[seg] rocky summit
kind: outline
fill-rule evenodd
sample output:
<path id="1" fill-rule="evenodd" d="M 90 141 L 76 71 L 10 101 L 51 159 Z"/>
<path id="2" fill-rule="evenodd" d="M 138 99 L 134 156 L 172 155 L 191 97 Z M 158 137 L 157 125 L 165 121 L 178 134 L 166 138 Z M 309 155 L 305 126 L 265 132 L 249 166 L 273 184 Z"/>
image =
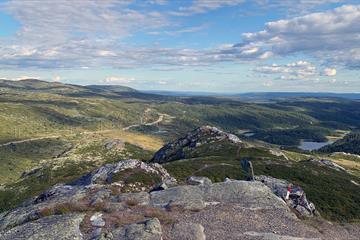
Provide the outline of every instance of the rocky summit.
<path id="1" fill-rule="evenodd" d="M 202 126 L 190 132 L 185 136 L 173 142 L 167 144 L 163 147 L 156 153 L 151 161 L 158 163 L 163 163 L 173 161 L 190 157 L 193 150 L 205 144 L 210 144 L 210 143 L 226 141 L 231 144 L 238 144 L 243 143 L 237 136 L 223 131 L 215 127 L 209 126 Z"/>
<path id="2" fill-rule="evenodd" d="M 309 218 L 315 211 L 313 204 L 304 197 L 304 192 L 299 189 L 291 198 L 291 202 L 286 202 L 282 198 L 288 182 L 264 176 L 257 176 L 255 181 L 228 180 L 224 182 L 213 183 L 207 177 L 190 176 L 186 183 L 180 184 L 161 166 L 157 164 L 147 164 L 137 160 L 126 160 L 113 164 L 108 164 L 68 184 L 57 185 L 35 198 L 12 210 L 0 214 L 0 240 L 42 239 L 46 240 L 79 239 L 104 239 L 150 240 L 173 239 L 185 240 L 226 239 L 272 239 L 276 240 L 289 239 L 297 240 L 316 239 L 358 239 L 360 229 L 354 225 L 339 225 L 322 220 L 321 217 Z M 168 183 L 166 188 L 157 188 L 164 183 Z M 303 216 L 297 213 L 309 212 Z M 148 181 L 157 177 L 158 181 Z M 136 175 L 136 180 L 131 180 Z"/>

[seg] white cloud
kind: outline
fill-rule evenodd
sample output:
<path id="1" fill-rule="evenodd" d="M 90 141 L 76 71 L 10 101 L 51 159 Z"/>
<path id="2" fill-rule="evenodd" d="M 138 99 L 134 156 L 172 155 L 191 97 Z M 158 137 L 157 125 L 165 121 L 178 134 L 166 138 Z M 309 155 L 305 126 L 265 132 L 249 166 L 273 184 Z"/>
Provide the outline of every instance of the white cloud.
<path id="1" fill-rule="evenodd" d="M 42 79 L 41 77 L 37 76 L 29 76 L 23 75 L 25 76 L 13 77 L 0 77 L 0 79 L 6 80 L 19 81 L 31 79 L 38 79 L 38 80 Z"/>
<path id="2" fill-rule="evenodd" d="M 97 50 L 97 55 L 103 57 L 113 57 L 117 55 L 115 52 L 107 50 L 99 50 L 98 52 Z"/>
<path id="3" fill-rule="evenodd" d="M 170 17 L 167 13 L 132 7 L 131 1 L 102 0 L 86 1 L 47 1 L 37 0 L 27 1 L 13 0 L 1 5 L 2 9 L 6 10 L 20 22 L 21 28 L 10 45 L 0 44 L 0 66 L 8 68 L 93 68 L 104 66 L 119 68 L 128 68 L 140 66 L 150 66 L 160 69 L 164 67 L 207 66 L 221 62 L 234 62 L 257 61 L 268 59 L 275 55 L 287 56 L 296 53 L 308 53 L 320 58 L 336 63 L 342 63 L 348 67 L 355 68 L 360 68 L 360 13 L 360 6 L 346 6 L 325 12 L 314 13 L 299 17 L 267 23 L 264 31 L 244 34 L 242 44 L 225 44 L 217 48 L 197 49 L 166 48 L 155 45 L 145 47 L 126 42 L 126 38 L 140 32 L 156 35 L 164 34 L 171 35 L 200 31 L 208 25 L 202 25 L 189 27 L 175 26 L 179 30 L 166 31 L 171 24 Z M 249 0 L 212 0 L 197 0 L 177 11 L 178 15 L 189 15 L 241 4 Z M 296 0 L 296 2 L 286 0 L 282 1 L 264 1 L 256 1 L 257 6 L 269 6 L 273 7 L 293 3 L 297 5 L 302 4 L 308 8 L 338 1 L 336 0 Z M 166 4 L 167 1 L 150 0 L 144 5 L 153 4 Z"/>
<path id="4" fill-rule="evenodd" d="M 304 80 L 313 79 L 314 77 L 319 75 L 315 66 L 309 62 L 305 61 L 298 61 L 296 62 L 290 63 L 283 65 L 271 64 L 273 65 L 266 65 L 255 68 L 254 71 L 259 73 L 266 74 L 281 74 L 280 79 L 287 80 L 299 80 L 306 79 Z"/>
<path id="5" fill-rule="evenodd" d="M 348 5 L 333 9 L 328 11 L 309 14 L 299 17 L 292 18 L 287 20 L 281 20 L 267 23 L 264 30 L 258 32 L 246 33 L 242 35 L 243 42 L 235 46 L 242 48 L 258 48 L 260 53 L 270 52 L 273 54 L 285 56 L 298 53 L 307 53 L 319 58 L 345 65 L 348 67 L 360 67 L 360 5 Z"/>
<path id="6" fill-rule="evenodd" d="M 338 71 L 334 68 L 325 68 L 323 71 L 323 75 L 328 76 L 336 76 L 337 72 Z"/>
<path id="7" fill-rule="evenodd" d="M 227 6 L 233 6 L 241 4 L 247 1 L 245 0 L 194 0 L 190 6 L 186 7 L 180 7 L 178 11 L 174 11 L 170 13 L 173 15 L 178 16 L 187 16 L 195 14 L 205 13 L 205 12 Z"/>
<path id="8" fill-rule="evenodd" d="M 104 83 L 111 84 L 120 84 L 118 83 L 125 84 L 130 83 L 136 80 L 134 77 L 130 77 L 116 76 L 111 76 L 107 77 L 104 81 Z"/>

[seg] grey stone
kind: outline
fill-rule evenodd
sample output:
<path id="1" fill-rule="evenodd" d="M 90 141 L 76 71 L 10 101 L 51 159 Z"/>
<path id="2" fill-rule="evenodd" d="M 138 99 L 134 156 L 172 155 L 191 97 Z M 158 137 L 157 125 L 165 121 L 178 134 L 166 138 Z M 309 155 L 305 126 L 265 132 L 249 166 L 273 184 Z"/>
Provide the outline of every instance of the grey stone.
<path id="1" fill-rule="evenodd" d="M 102 213 L 98 213 L 100 212 L 93 214 L 90 219 L 91 223 L 92 226 L 97 227 L 103 227 L 105 226 L 105 222 L 102 217 Z"/>
<path id="2" fill-rule="evenodd" d="M 157 218 L 155 218 L 142 222 L 128 225 L 114 230 L 113 233 L 114 239 L 133 240 L 162 240 L 162 231 L 160 222 Z"/>
<path id="3" fill-rule="evenodd" d="M 204 203 L 204 207 L 206 206 L 206 202 L 218 202 L 222 204 L 235 203 L 245 208 L 264 208 L 262 209 L 280 208 L 289 212 L 285 202 L 273 194 L 269 188 L 263 184 L 259 182 L 235 181 L 231 181 L 224 183 L 216 183 L 209 185 L 188 186 L 190 185 L 180 186 L 157 192 L 152 192 L 150 195 L 150 204 L 154 206 L 166 207 L 168 204 L 177 205 L 190 209 L 192 205 L 196 205 L 199 210 L 200 203 Z"/>
<path id="4" fill-rule="evenodd" d="M 26 223 L 6 231 L 0 232 L 0 240 L 82 240 L 83 238 L 79 228 L 80 224 L 83 220 L 84 214 L 73 214 L 69 215 L 58 215 L 47 217 L 31 222 Z"/>
<path id="5" fill-rule="evenodd" d="M 186 179 L 187 184 L 192 185 L 203 185 L 207 184 L 208 185 L 212 183 L 212 182 L 209 178 L 205 177 L 197 176 L 191 176 Z"/>

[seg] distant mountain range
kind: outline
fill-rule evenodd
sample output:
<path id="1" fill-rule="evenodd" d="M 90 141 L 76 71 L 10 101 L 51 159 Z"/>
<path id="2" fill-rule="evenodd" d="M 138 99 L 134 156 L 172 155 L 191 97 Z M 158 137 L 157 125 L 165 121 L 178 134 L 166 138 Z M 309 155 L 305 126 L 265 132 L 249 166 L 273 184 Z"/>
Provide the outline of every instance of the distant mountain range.
<path id="1" fill-rule="evenodd" d="M 312 98 L 310 97 L 319 98 L 331 98 L 356 99 L 360 99 L 360 93 L 342 93 L 320 92 L 259 92 L 237 93 L 210 92 L 194 91 L 175 91 L 153 90 L 137 90 L 130 87 L 118 85 L 88 85 L 84 86 L 72 84 L 68 84 L 57 82 L 51 82 L 35 79 L 26 79 L 17 81 L 0 79 L 0 90 L 5 89 L 20 90 L 32 92 L 36 92 L 53 93 L 65 95 L 80 96 L 94 95 L 97 96 L 106 95 L 107 97 L 112 96 L 116 97 L 118 94 L 133 95 L 145 97 L 158 95 L 172 97 L 192 97 L 196 96 L 207 97 L 222 97 L 239 98 L 244 101 L 253 100 L 266 100 L 286 98 Z"/>
<path id="2" fill-rule="evenodd" d="M 211 97 L 209 96 L 218 97 L 239 97 L 245 100 L 259 100 L 263 99 L 264 100 L 286 98 L 316 97 L 327 98 L 333 98 L 356 99 L 360 99 L 360 93 L 342 93 L 320 92 L 257 92 L 239 93 L 203 92 L 189 91 L 191 92 L 179 91 L 171 91 L 151 90 L 147 91 L 147 90 L 143 92 L 161 95 L 182 97 L 191 96 L 204 96 Z"/>

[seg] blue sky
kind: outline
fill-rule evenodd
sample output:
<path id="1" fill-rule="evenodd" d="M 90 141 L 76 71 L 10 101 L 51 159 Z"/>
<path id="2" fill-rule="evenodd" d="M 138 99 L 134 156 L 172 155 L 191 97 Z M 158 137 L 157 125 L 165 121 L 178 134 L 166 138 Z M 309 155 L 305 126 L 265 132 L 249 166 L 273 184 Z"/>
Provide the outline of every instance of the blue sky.
<path id="1" fill-rule="evenodd" d="M 28 1 L 10 0 L 0 2 L 0 78 L 15 80 L 32 78 L 78 84 L 111 84 L 124 85 L 146 90 L 204 91 L 219 92 L 280 91 L 307 91 L 360 92 L 360 17 L 360 0 L 207 0 L 137 0 L 89 0 L 85 1 L 65 0 L 34 0 Z"/>

